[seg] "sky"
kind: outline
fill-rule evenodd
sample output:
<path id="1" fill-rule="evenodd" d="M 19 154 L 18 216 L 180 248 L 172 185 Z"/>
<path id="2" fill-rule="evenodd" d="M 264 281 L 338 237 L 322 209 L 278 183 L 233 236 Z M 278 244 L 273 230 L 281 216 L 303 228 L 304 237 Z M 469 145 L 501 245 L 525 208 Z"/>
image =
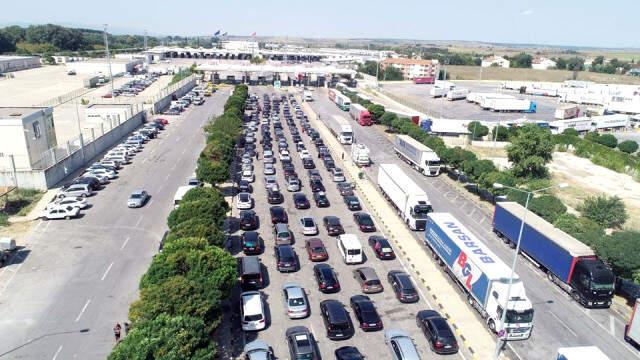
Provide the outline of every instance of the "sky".
<path id="1" fill-rule="evenodd" d="M 232 35 L 249 35 L 254 31 L 259 36 L 279 36 L 329 38 L 380 38 L 434 40 L 459 40 L 504 43 L 532 43 L 549 45 L 640 48 L 637 23 L 637 0 L 448 0 L 444 1 L 422 0 L 296 0 L 183 0 L 179 1 L 157 0 L 33 0 L 27 1 L 5 0 L 0 11 L 0 24 L 33 24 L 50 23 L 98 28 L 107 23 L 114 33 L 142 33 L 146 30 L 153 35 L 180 35 L 184 36 L 211 35 L 220 28 Z"/>

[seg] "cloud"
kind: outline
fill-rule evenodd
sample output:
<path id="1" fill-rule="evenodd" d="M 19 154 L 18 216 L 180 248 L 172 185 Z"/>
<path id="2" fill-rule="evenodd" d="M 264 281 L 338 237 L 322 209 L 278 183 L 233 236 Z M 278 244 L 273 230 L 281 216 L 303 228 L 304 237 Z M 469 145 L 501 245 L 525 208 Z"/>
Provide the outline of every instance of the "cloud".
<path id="1" fill-rule="evenodd" d="M 523 11 L 519 14 L 525 16 L 531 15 L 535 12 L 534 11 L 533 9 L 528 9 Z"/>

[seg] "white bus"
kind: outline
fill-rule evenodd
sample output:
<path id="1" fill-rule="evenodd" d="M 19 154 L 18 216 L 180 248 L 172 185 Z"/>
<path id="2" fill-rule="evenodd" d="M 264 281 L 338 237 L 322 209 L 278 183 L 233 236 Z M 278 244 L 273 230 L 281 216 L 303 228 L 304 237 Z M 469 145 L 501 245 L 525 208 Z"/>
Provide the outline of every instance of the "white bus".
<path id="1" fill-rule="evenodd" d="M 345 264 L 358 264 L 363 262 L 363 257 L 362 248 L 361 244 L 356 235 L 352 234 L 343 234 L 338 236 L 337 241 L 337 245 L 342 257 Z"/>

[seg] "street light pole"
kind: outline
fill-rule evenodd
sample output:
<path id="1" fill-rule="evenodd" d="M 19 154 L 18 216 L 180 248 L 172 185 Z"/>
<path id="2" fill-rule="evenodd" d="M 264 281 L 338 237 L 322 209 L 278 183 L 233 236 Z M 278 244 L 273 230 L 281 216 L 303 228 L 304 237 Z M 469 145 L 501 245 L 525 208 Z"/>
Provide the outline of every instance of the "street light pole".
<path id="1" fill-rule="evenodd" d="M 115 102 L 114 87 L 114 82 L 112 72 L 110 57 L 108 41 L 107 28 L 108 24 L 104 24 L 104 38 L 106 54 L 107 59 L 108 63 L 109 74 L 110 78 L 111 96 L 112 101 Z"/>

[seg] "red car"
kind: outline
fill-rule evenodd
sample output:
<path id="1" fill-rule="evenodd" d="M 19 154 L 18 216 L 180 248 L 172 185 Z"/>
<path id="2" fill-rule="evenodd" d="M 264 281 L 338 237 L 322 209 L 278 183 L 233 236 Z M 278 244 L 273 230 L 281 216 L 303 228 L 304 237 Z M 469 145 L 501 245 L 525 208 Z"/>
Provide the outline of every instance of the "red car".
<path id="1" fill-rule="evenodd" d="M 387 239 L 381 236 L 374 235 L 369 237 L 368 242 L 375 254 L 378 259 L 383 260 L 392 260 L 396 257 L 392 247 Z"/>
<path id="2" fill-rule="evenodd" d="M 321 239 L 317 238 L 312 238 L 305 241 L 305 247 L 308 254 L 309 260 L 313 262 L 319 262 L 328 260 L 329 256 L 327 251 Z"/>
<path id="3" fill-rule="evenodd" d="M 158 118 L 153 121 L 160 122 L 165 125 L 169 123 L 170 122 L 166 119 L 162 118 Z"/>

